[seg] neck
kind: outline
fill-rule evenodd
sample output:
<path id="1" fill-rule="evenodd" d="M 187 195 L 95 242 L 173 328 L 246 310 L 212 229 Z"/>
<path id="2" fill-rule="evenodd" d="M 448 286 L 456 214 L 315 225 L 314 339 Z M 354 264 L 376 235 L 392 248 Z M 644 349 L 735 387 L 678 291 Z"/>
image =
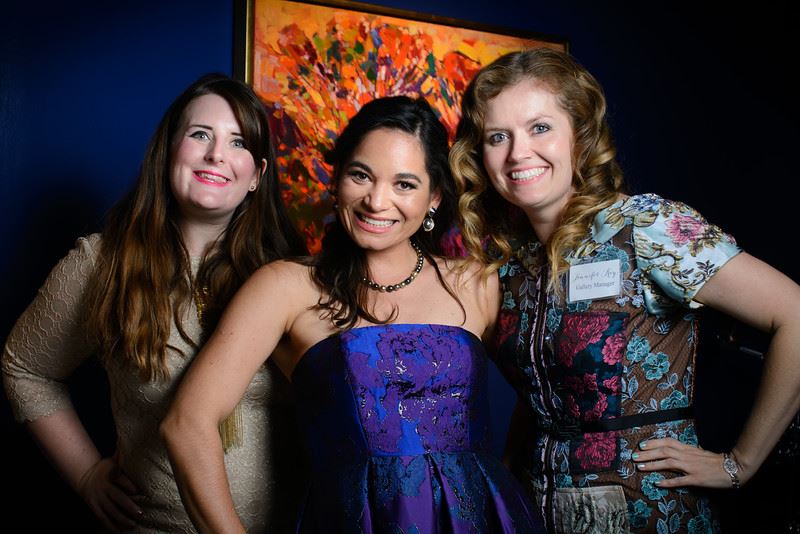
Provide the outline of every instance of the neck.
<path id="1" fill-rule="evenodd" d="M 415 266 L 417 261 L 417 253 L 409 241 L 405 242 L 389 250 L 377 251 L 367 251 L 366 256 L 368 271 L 368 278 L 380 284 L 392 284 L 406 278 Z"/>
<path id="2" fill-rule="evenodd" d="M 557 227 L 557 222 L 553 221 L 543 222 L 534 222 L 529 216 L 529 220 L 538 241 L 543 244 L 547 243 Z"/>
<path id="3" fill-rule="evenodd" d="M 179 224 L 182 238 L 190 257 L 199 257 L 204 255 L 209 249 L 224 233 L 228 224 L 203 223 L 203 222 L 181 220 Z"/>
<path id="4" fill-rule="evenodd" d="M 538 240 L 543 244 L 547 243 L 560 224 L 567 205 L 572 195 L 565 197 L 561 202 L 533 209 L 524 210 Z"/>

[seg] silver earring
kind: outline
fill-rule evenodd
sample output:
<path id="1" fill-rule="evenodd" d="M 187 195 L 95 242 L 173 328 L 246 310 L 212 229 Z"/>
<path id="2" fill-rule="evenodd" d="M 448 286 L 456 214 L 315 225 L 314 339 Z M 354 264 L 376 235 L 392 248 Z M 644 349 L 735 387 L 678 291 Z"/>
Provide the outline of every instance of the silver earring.
<path id="1" fill-rule="evenodd" d="M 428 214 L 424 219 L 422 224 L 423 230 L 427 232 L 431 232 L 435 226 L 435 222 L 433 216 L 436 212 L 436 208 L 431 207 Z"/>
<path id="2" fill-rule="evenodd" d="M 248 190 L 252 192 L 256 190 L 257 186 L 255 184 L 251 184 Z"/>

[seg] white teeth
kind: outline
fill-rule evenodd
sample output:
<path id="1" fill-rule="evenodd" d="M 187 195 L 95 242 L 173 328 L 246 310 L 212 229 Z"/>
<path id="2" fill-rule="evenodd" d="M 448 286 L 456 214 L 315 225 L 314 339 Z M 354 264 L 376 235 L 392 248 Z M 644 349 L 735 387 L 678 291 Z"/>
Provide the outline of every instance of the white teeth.
<path id="1" fill-rule="evenodd" d="M 198 172 L 196 174 L 206 180 L 216 183 L 226 183 L 230 181 L 230 180 L 224 177 L 219 176 L 210 174 L 203 172 Z"/>
<path id="2" fill-rule="evenodd" d="M 393 224 L 394 220 L 382 220 L 374 219 L 362 214 L 358 214 L 359 218 L 365 222 L 371 225 L 381 227 L 387 227 Z"/>
<path id="3" fill-rule="evenodd" d="M 520 181 L 529 180 L 533 178 L 537 177 L 544 173 L 546 169 L 540 167 L 538 168 L 529 169 L 521 171 L 516 171 L 512 172 L 510 176 L 514 180 Z"/>

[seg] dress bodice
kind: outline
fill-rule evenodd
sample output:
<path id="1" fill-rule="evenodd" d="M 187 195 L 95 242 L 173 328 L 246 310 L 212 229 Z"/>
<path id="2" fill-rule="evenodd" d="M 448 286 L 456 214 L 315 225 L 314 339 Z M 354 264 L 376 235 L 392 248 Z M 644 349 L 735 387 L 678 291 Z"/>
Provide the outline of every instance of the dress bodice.
<path id="1" fill-rule="evenodd" d="M 299 413 L 298 420 L 310 458 L 312 481 L 299 532 L 443 532 L 466 533 L 505 532 L 535 532 L 538 527 L 523 492 L 496 458 L 489 454 L 489 415 L 487 389 L 487 360 L 481 340 L 461 327 L 421 324 L 396 324 L 355 328 L 320 341 L 306 352 L 293 373 Z"/>
<path id="2" fill-rule="evenodd" d="M 454 326 L 409 324 L 365 327 L 355 329 L 324 339 L 308 350 L 292 376 L 301 400 L 302 422 L 314 435 L 316 441 L 327 444 L 344 441 L 358 451 L 376 455 L 404 455 L 486 449 L 489 438 L 486 359 L 482 342 L 470 331 Z M 346 405 L 348 414 L 344 421 L 339 416 Z"/>

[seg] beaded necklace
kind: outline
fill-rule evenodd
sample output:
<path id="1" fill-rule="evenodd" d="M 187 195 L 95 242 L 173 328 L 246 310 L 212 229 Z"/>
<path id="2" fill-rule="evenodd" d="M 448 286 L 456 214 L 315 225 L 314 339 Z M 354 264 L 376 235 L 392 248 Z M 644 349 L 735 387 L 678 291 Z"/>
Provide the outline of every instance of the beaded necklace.
<path id="1" fill-rule="evenodd" d="M 371 289 L 381 292 L 394 292 L 410 284 L 417 276 L 420 273 L 424 263 L 424 256 L 419 246 L 412 240 L 410 243 L 413 249 L 416 251 L 417 257 L 416 265 L 410 275 L 402 281 L 396 284 L 382 285 L 375 282 L 366 277 L 362 277 L 362 282 L 366 284 Z"/>

